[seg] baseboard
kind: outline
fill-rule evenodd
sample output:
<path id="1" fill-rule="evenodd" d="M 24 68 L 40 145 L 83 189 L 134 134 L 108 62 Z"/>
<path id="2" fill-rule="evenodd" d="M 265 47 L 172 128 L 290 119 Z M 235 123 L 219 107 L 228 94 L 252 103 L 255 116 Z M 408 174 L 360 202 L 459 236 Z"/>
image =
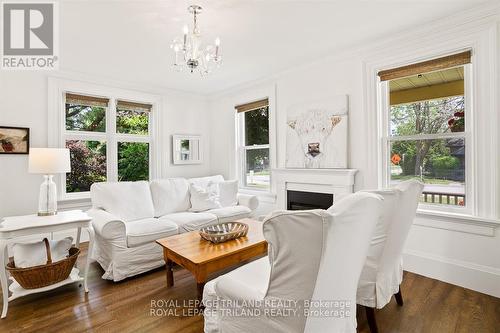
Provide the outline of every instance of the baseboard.
<path id="1" fill-rule="evenodd" d="M 430 253 L 408 250 L 403 254 L 404 262 L 404 269 L 408 271 L 428 277 L 459 286 L 500 298 L 500 269 L 495 267 L 480 265 L 474 263 L 442 257 Z"/>

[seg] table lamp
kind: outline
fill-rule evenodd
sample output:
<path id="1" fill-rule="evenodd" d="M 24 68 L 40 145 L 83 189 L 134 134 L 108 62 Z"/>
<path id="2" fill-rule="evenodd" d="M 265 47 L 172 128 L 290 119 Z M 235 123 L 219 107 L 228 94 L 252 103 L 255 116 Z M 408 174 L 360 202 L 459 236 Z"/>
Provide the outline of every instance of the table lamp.
<path id="1" fill-rule="evenodd" d="M 29 157 L 29 173 L 44 174 L 44 180 L 40 187 L 38 214 L 40 216 L 48 216 L 57 214 L 57 187 L 53 180 L 53 175 L 55 174 L 71 172 L 70 157 L 70 153 L 69 149 L 63 148 L 30 148 Z"/>

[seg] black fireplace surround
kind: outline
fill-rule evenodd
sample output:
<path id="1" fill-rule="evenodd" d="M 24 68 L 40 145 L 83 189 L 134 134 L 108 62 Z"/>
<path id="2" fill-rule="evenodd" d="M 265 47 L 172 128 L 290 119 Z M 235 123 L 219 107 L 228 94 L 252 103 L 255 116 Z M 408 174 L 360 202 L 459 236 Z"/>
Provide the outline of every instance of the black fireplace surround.
<path id="1" fill-rule="evenodd" d="M 333 194 L 323 193 L 310 192 L 287 190 L 287 210 L 299 210 L 322 209 L 328 209 L 333 203 Z"/>

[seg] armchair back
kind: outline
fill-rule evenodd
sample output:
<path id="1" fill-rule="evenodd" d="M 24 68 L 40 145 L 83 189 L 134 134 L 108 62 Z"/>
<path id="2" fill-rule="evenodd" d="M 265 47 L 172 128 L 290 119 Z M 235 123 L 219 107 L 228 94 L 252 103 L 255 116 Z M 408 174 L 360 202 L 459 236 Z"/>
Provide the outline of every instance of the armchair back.
<path id="1" fill-rule="evenodd" d="M 362 192 L 378 194 L 384 198 L 383 210 L 375 232 L 371 240 L 370 247 L 366 261 L 364 265 L 358 286 L 357 297 L 357 303 L 366 306 L 375 308 L 383 308 L 391 299 L 393 294 L 397 292 L 402 279 L 402 265 L 401 256 L 406 239 L 413 221 L 423 185 L 417 181 L 412 180 L 403 182 L 391 189 L 375 190 Z"/>
<path id="2" fill-rule="evenodd" d="M 394 187 L 395 189 L 400 191 L 397 210 L 395 210 L 395 214 L 387 235 L 387 241 L 385 246 L 383 255 L 385 264 L 393 266 L 400 259 L 402 251 L 415 217 L 419 199 L 423 189 L 423 184 L 416 180 L 408 180 L 401 183 Z"/>
<path id="3" fill-rule="evenodd" d="M 273 324 L 282 331 L 295 332 L 307 331 L 308 332 L 353 330 L 356 326 L 355 306 L 357 284 L 368 249 L 370 238 L 380 214 L 383 200 L 378 196 L 367 193 L 356 193 L 336 202 L 328 211 L 316 210 L 311 211 L 275 212 L 264 220 L 264 236 L 269 244 L 269 257 L 271 272 L 266 298 L 291 300 L 342 301 L 349 305 L 350 316 L 343 318 L 332 317 L 320 318 L 300 316 L 287 317 L 279 320 L 275 318 Z"/>

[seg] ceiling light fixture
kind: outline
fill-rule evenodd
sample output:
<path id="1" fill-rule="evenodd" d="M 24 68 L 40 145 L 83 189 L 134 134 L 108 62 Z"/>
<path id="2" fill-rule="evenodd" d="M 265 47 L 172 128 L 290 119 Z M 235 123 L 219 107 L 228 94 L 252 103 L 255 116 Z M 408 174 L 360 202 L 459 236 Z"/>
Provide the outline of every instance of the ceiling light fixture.
<path id="1" fill-rule="evenodd" d="M 201 75 L 209 74 L 214 68 L 218 68 L 221 64 L 220 39 L 216 37 L 214 44 L 203 47 L 201 35 L 196 16 L 202 13 L 202 7 L 198 5 L 192 5 L 188 7 L 188 11 L 193 15 L 193 26 L 191 32 L 186 24 L 183 28 L 183 37 L 174 39 L 171 46 L 175 54 L 175 61 L 173 66 L 177 71 L 181 71 L 186 68 L 192 73 L 195 71 L 199 71 Z"/>

